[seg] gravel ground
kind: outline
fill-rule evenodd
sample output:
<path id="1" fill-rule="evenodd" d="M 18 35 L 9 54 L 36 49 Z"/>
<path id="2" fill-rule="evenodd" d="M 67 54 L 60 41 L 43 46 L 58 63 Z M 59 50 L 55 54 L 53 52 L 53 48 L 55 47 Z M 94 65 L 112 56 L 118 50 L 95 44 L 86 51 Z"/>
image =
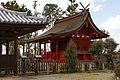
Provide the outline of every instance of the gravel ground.
<path id="1" fill-rule="evenodd" d="M 19 76 L 6 76 L 0 77 L 0 80 L 114 80 L 114 74 L 112 73 L 74 73 L 72 74 L 57 74 L 43 75 L 32 76 L 28 76 L 24 75 L 23 77 L 23 75 Z"/>

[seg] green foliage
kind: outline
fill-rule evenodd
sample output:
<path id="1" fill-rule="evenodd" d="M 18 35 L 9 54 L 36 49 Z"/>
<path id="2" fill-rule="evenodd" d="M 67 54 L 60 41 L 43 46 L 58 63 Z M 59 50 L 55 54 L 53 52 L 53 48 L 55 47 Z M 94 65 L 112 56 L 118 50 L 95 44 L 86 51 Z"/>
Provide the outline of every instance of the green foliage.
<path id="1" fill-rule="evenodd" d="M 103 69 L 103 65 L 102 65 L 104 61 L 105 63 L 105 57 L 102 55 L 100 55 L 96 57 L 95 62 L 97 70 L 102 70 Z"/>
<path id="2" fill-rule="evenodd" d="M 95 63 L 98 70 L 99 68 L 99 61 L 97 60 L 95 60 Z"/>
<path id="3" fill-rule="evenodd" d="M 104 42 L 105 53 L 113 53 L 116 48 L 118 45 L 114 40 L 115 39 L 109 38 L 107 38 Z"/>
<path id="4" fill-rule="evenodd" d="M 59 8 L 57 4 L 46 4 L 44 7 L 44 9 L 42 13 L 43 16 L 47 17 L 49 24 L 48 28 L 49 27 L 51 27 L 51 25 L 52 25 L 54 21 L 57 21 L 55 20 L 63 17 L 61 16 L 65 13 L 60 7 Z"/>
<path id="5" fill-rule="evenodd" d="M 106 59 L 107 63 L 113 62 L 112 61 L 112 54 L 103 54 L 103 55 Z"/>
<path id="6" fill-rule="evenodd" d="M 9 1 L 5 3 L 3 2 L 1 2 L 1 5 L 5 8 L 11 10 L 18 11 L 19 10 L 19 6 L 16 1 Z"/>
<path id="7" fill-rule="evenodd" d="M 115 39 L 109 38 L 105 39 L 104 41 L 100 39 L 100 40 L 97 41 L 93 41 L 91 48 L 88 50 L 92 53 L 98 55 L 106 53 L 109 54 L 107 53 L 112 54 L 114 54 L 114 52 L 116 48 L 118 45 L 114 40 Z"/>
<path id="8" fill-rule="evenodd" d="M 108 38 L 103 41 L 103 40 L 94 41 L 92 44 L 91 48 L 89 50 L 90 52 L 97 55 L 96 65 L 98 69 L 102 69 L 102 62 L 106 61 L 106 65 L 107 63 L 106 68 L 111 69 L 115 68 L 114 67 L 113 64 L 113 60 L 112 55 L 116 54 L 115 53 L 115 50 L 118 44 L 111 38 Z"/>
<path id="9" fill-rule="evenodd" d="M 91 53 L 99 55 L 100 54 L 101 54 L 104 48 L 104 45 L 103 40 L 97 40 L 99 41 L 94 41 L 92 44 L 91 48 L 89 50 Z"/>
<path id="10" fill-rule="evenodd" d="M 19 39 L 19 45 L 23 45 L 22 46 L 25 44 L 24 40 L 25 36 L 21 36 Z"/>
<path id="11" fill-rule="evenodd" d="M 75 3 L 76 0 L 69 0 L 71 3 L 72 4 L 67 7 L 67 11 L 71 14 L 68 15 L 72 15 L 76 13 L 76 10 L 78 6 L 78 3 Z"/>
<path id="12" fill-rule="evenodd" d="M 26 7 L 24 4 L 20 6 L 21 5 L 17 5 L 19 4 L 15 1 L 9 1 L 5 3 L 3 2 L 1 2 L 1 5 L 5 8 L 11 10 L 20 12 L 24 12 L 28 11 L 28 15 L 32 15 L 31 11 L 27 8 Z"/>
<path id="13" fill-rule="evenodd" d="M 71 40 L 68 44 L 66 50 L 66 54 L 64 55 L 66 59 L 66 66 L 69 72 L 72 73 L 76 71 L 76 63 L 77 65 L 76 60 L 77 57 L 76 52 L 76 44 Z"/>
<path id="14" fill-rule="evenodd" d="M 120 78 L 120 63 L 116 65 L 115 68 L 114 72 L 116 76 Z"/>

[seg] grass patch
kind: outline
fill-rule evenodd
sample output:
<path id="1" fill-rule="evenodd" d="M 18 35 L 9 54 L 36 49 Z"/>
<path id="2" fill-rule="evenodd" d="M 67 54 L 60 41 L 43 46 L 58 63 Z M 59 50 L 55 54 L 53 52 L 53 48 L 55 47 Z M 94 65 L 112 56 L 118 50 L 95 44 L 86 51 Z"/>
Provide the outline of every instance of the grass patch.
<path id="1" fill-rule="evenodd" d="M 103 70 L 93 70 L 89 72 L 91 73 L 113 73 L 113 70 L 109 70 L 105 69 Z"/>

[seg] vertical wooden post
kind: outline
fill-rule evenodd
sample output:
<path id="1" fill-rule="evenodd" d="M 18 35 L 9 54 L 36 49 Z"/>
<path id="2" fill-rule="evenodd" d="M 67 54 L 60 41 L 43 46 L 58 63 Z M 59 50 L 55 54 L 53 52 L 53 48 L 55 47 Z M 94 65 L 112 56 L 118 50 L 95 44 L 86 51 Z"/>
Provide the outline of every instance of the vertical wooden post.
<path id="1" fill-rule="evenodd" d="M 37 55 L 37 54 L 36 51 L 37 53 L 36 48 L 36 43 L 35 41 L 34 47 L 35 53 L 33 54 Z"/>
<path id="2" fill-rule="evenodd" d="M 0 43 L 0 55 L 2 55 L 2 43 Z"/>
<path id="3" fill-rule="evenodd" d="M 44 60 L 46 60 L 46 41 L 44 44 Z"/>
<path id="4" fill-rule="evenodd" d="M 14 75 L 17 75 L 17 62 L 18 50 L 18 37 L 16 35 L 14 42 L 14 57 L 15 55 L 14 60 L 15 58 L 14 63 Z"/>
<path id="5" fill-rule="evenodd" d="M 41 43 L 39 41 L 39 55 L 41 55 Z"/>
<path id="6" fill-rule="evenodd" d="M 58 51 L 58 38 L 56 41 L 56 60 L 60 59 L 59 58 Z"/>
<path id="7" fill-rule="evenodd" d="M 6 45 L 6 55 L 10 54 L 9 53 L 9 42 L 7 42 Z"/>

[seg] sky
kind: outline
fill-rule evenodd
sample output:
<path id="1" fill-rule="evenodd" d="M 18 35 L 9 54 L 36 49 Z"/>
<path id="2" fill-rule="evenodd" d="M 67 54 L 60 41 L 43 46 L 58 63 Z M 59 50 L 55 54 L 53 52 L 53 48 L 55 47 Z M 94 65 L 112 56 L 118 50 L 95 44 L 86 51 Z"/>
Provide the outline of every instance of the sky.
<path id="1" fill-rule="evenodd" d="M 93 19 L 93 21 L 100 30 L 100 28 L 104 29 L 109 32 L 110 37 L 114 38 L 115 41 L 120 44 L 120 0 L 76 0 L 76 2 L 83 2 L 81 3 L 85 6 L 90 3 L 90 6 L 89 6 L 92 19 Z M 37 9 L 38 12 L 42 12 L 43 10 L 44 5 L 47 3 L 53 3 L 58 4 L 58 6 L 62 8 L 64 11 L 69 4 L 70 4 L 69 1 L 70 0 L 36 0 L 38 1 L 37 6 L 38 4 Z M 35 0 L 15 0 L 17 1 L 19 5 L 25 4 L 27 8 L 28 8 L 33 11 L 33 1 Z M 4 2 L 11 1 L 13 0 L 0 0 L 0 2 Z M 120 45 L 119 47 L 116 49 L 120 48 Z"/>

